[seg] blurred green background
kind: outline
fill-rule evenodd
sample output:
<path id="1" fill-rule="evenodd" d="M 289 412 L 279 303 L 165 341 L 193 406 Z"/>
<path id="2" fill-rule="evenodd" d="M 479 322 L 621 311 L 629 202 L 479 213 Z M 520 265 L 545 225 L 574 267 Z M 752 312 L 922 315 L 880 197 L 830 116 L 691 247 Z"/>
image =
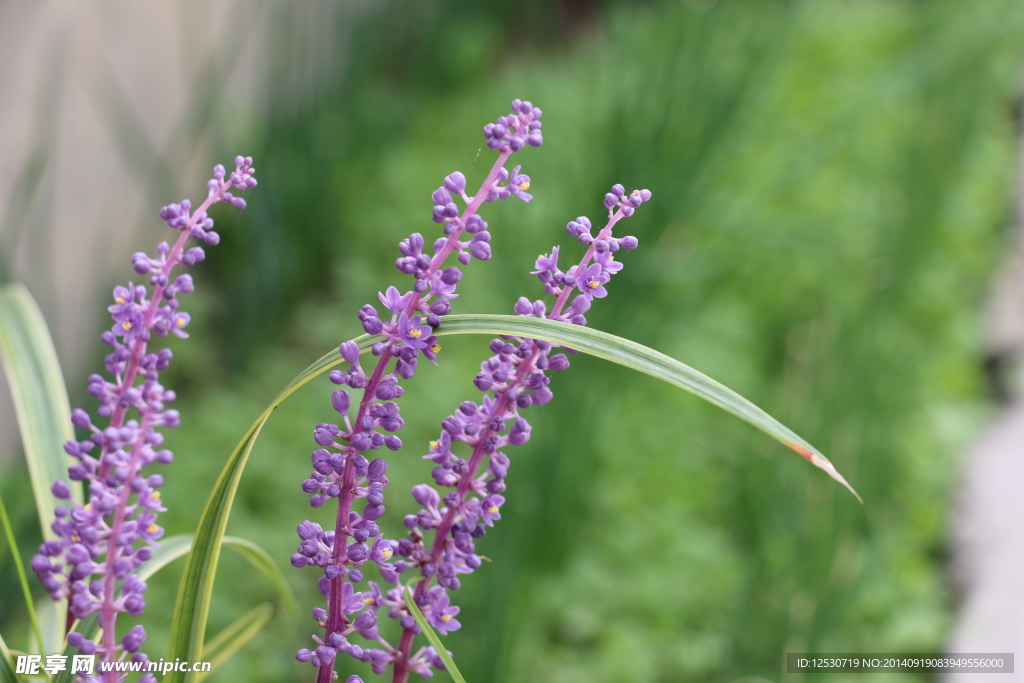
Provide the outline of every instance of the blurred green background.
<path id="1" fill-rule="evenodd" d="M 536 199 L 485 206 L 496 258 L 470 266 L 455 312 L 509 312 L 516 297 L 544 294 L 530 271 L 535 257 L 559 242 L 575 255 L 562 226 L 577 215 L 600 217 L 602 195 L 612 183 L 649 188 L 655 197 L 624 224 L 641 244 L 589 317 L 591 326 L 639 341 L 694 366 L 751 399 L 818 446 L 865 498 L 863 507 L 826 476 L 763 435 L 687 394 L 593 359 L 576 357 L 572 371 L 554 377 L 555 403 L 532 412 L 533 439 L 514 452 L 502 522 L 478 547 L 491 559 L 455 596 L 464 628 L 447 641 L 468 681 L 565 683 L 804 680 L 783 674 L 786 652 L 939 652 L 951 627 L 955 602 L 943 576 L 949 501 L 960 449 L 989 409 L 982 373 L 978 310 L 1004 246 L 1017 148 L 1015 113 L 1024 56 L 1020 2 L 586 2 L 473 3 L 399 0 L 344 16 L 348 58 L 300 107 L 285 99 L 213 142 L 217 160 L 242 151 L 255 157 L 260 181 L 240 219 L 221 213 L 224 240 L 198 272 L 199 286 L 188 302 L 194 338 L 172 344 L 177 359 L 166 383 L 178 390 L 184 425 L 167 438 L 178 459 L 166 472 L 167 532 L 192 532 L 216 475 L 238 438 L 283 384 L 319 355 L 360 332 L 354 312 L 390 284 L 409 284 L 392 266 L 398 241 L 415 230 L 433 237 L 429 195 L 447 172 L 463 170 L 475 188 L 492 162 L 479 131 L 519 96 L 544 109 L 545 145 L 519 155 Z M 329 514 L 309 509 L 297 484 L 308 474 L 312 426 L 332 416 L 326 378 L 286 402 L 266 427 L 243 480 L 228 532 L 256 540 L 287 566 L 297 522 Z M 399 535 L 411 485 L 430 476 L 419 456 L 457 402 L 477 395 L 469 380 L 487 354 L 485 337 L 446 339 L 439 368 L 423 367 L 403 399 L 405 449 L 392 462 L 386 530 Z M 300 619 L 278 618 L 212 680 L 303 681 L 313 673 L 291 657 L 314 630 L 307 609 L 319 603 L 312 572 L 287 569 L 304 609 Z M 210 623 L 214 633 L 273 592 L 229 552 L 222 562 Z M 152 580 L 146 622 L 153 644 L 164 642 L 181 563 Z M 14 508 L 26 558 L 38 541 L 21 469 L 3 472 L 3 494 Z M 7 547 L 0 550 L 0 628 L 7 634 L 24 628 Z M 267 44 L 283 79 L 293 45 Z M 87 405 L 84 376 L 67 378 L 73 405 Z M 177 198 L 154 187 L 153 206 Z M 878 681 L 927 680 L 907 673 Z M 366 673 L 346 658 L 342 672 Z M 148 242 L 164 238 L 155 221 Z"/>

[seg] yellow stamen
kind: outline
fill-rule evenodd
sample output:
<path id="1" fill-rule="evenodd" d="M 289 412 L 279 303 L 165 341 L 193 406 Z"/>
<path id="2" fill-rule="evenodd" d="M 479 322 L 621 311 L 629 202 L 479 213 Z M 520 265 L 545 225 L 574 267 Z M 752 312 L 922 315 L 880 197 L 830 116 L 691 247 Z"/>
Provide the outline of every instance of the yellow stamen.
<path id="1" fill-rule="evenodd" d="M 84 504 L 83 509 L 86 511 L 90 511 L 92 510 L 91 503 L 89 503 L 85 505 Z"/>
<path id="2" fill-rule="evenodd" d="M 146 528 L 147 533 L 152 534 L 158 533 L 157 532 L 161 529 L 156 524 L 152 524 Z"/>
<path id="3" fill-rule="evenodd" d="M 491 514 L 499 513 L 499 509 L 496 505 L 492 505 L 487 508 L 487 512 Z"/>
<path id="4" fill-rule="evenodd" d="M 390 548 L 386 548 L 381 551 L 381 552 L 383 559 L 386 560 L 390 558 L 392 556 L 393 552 Z"/>
<path id="5" fill-rule="evenodd" d="M 178 327 L 184 327 L 187 321 L 183 318 L 178 318 L 175 322 Z"/>
<path id="6" fill-rule="evenodd" d="M 450 621 L 451 621 L 452 617 L 451 615 L 445 614 L 441 616 L 441 621 L 446 623 Z"/>
<path id="7" fill-rule="evenodd" d="M 372 604 L 374 602 L 374 598 L 372 597 L 368 597 L 362 600 L 363 604 L 368 606 Z"/>
<path id="8" fill-rule="evenodd" d="M 408 335 L 413 338 L 417 339 L 422 336 L 422 332 L 418 329 L 413 329 L 408 332 Z"/>
<path id="9" fill-rule="evenodd" d="M 152 492 L 151 499 L 158 500 L 161 498 L 161 493 L 158 491 Z"/>
<path id="10" fill-rule="evenodd" d="M 130 321 L 124 321 L 126 322 L 122 323 L 122 328 L 127 331 L 131 329 L 133 325 Z"/>
<path id="11" fill-rule="evenodd" d="M 595 288 L 599 286 L 599 282 L 595 280 L 591 280 L 587 282 L 587 285 L 591 288 Z"/>
<path id="12" fill-rule="evenodd" d="M 125 303 L 125 299 L 122 297 L 119 297 L 115 298 L 115 303 L 120 304 L 121 304 Z"/>
<path id="13" fill-rule="evenodd" d="M 436 354 L 441 350 L 441 346 L 439 344 L 435 343 L 430 348 L 431 351 Z"/>
<path id="14" fill-rule="evenodd" d="M 610 254 L 609 255 L 608 259 L 609 261 L 613 261 L 615 260 L 614 255 Z"/>
<path id="15" fill-rule="evenodd" d="M 435 450 L 439 449 L 439 442 L 435 440 L 436 441 L 431 441 L 429 444 L 430 448 Z"/>
<path id="16" fill-rule="evenodd" d="M 523 182 L 519 184 L 519 189 L 523 191 L 528 190 L 530 186 L 530 182 Z"/>

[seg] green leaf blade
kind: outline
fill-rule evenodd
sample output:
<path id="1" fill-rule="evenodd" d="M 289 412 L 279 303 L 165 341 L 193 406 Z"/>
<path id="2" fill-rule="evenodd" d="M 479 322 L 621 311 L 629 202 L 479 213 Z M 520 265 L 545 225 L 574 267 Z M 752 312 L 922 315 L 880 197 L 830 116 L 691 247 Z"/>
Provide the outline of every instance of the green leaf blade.
<path id="1" fill-rule="evenodd" d="M 860 501 L 859 495 L 823 454 L 797 434 L 748 400 L 709 377 L 673 358 L 630 340 L 586 327 L 567 323 L 523 316 L 491 315 L 490 314 L 447 316 L 435 331 L 438 336 L 449 334 L 501 334 L 538 339 L 569 347 L 652 376 L 688 391 L 734 415 L 771 436 L 822 470 L 845 487 Z"/>
<path id="2" fill-rule="evenodd" d="M 439 637 L 434 631 L 424 617 L 412 598 L 413 586 L 403 586 L 403 595 L 406 605 L 419 627 L 444 663 L 448 672 L 456 683 L 466 683 L 464 678 L 454 663 Z"/>
<path id="3" fill-rule="evenodd" d="M 70 481 L 67 475 L 68 458 L 63 449 L 64 443 L 74 437 L 67 392 L 53 343 L 44 319 L 35 301 L 25 287 L 17 282 L 0 286 L 0 356 L 11 391 L 44 539 L 53 538 L 52 524 L 55 518 L 54 509 L 55 500 L 50 491 L 54 482 L 60 479 L 68 483 L 75 498 L 81 501 L 82 491 L 80 482 Z"/>

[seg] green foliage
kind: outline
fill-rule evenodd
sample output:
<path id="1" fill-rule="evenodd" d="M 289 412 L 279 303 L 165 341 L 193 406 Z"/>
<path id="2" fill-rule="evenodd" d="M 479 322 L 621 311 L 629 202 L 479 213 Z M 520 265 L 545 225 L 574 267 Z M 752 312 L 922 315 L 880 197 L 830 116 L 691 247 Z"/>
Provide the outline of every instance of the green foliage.
<path id="1" fill-rule="evenodd" d="M 12 394 L 32 492 L 43 538 L 51 538 L 55 499 L 49 490 L 56 479 L 66 479 L 67 457 L 63 450 L 63 443 L 73 436 L 67 393 L 55 350 L 44 319 L 35 301 L 26 288 L 16 282 L 0 285 L 0 359 Z M 45 636 L 37 615 L 18 546 L 5 505 L 0 501 L 3 525 L 37 647 L 43 649 L 47 643 L 59 641 L 57 620 L 51 620 Z M 81 484 L 69 482 L 73 495 L 81 496 Z M 62 613 L 63 601 L 53 613 Z"/>

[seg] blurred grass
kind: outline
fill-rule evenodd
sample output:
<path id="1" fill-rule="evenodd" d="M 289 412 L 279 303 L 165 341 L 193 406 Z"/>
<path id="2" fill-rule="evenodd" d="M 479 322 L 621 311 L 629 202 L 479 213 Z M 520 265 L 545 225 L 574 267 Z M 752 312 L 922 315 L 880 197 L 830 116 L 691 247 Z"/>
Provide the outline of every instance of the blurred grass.
<path id="1" fill-rule="evenodd" d="M 508 312 L 516 296 L 543 294 L 528 272 L 536 255 L 567 241 L 562 225 L 576 215 L 600 216 L 600 197 L 612 182 L 652 189 L 655 198 L 623 227 L 642 241 L 590 319 L 592 326 L 645 343 L 700 369 L 751 399 L 820 447 L 865 497 L 863 509 L 820 473 L 736 420 L 652 380 L 585 358 L 553 383 L 558 401 L 532 415 L 533 439 L 515 451 L 502 523 L 478 546 L 490 559 L 455 596 L 466 628 L 446 640 L 468 681 L 731 681 L 743 675 L 782 681 L 785 651 L 941 651 L 953 603 L 943 583 L 944 528 L 959 447 L 987 409 L 978 372 L 978 303 L 1001 247 L 1014 167 L 1013 107 L 1021 66 L 1021 3 L 807 2 L 721 2 L 533 5 L 521 13 L 469 3 L 393 3 L 363 15 L 354 32 L 344 82 L 303 109 L 283 108 L 249 134 L 262 181 L 242 219 L 230 231 L 191 302 L 195 338 L 175 349 L 184 427 L 167 440 L 178 456 L 166 484 L 168 533 L 191 532 L 218 469 L 245 428 L 284 383 L 327 346 L 358 333 L 354 312 L 389 284 L 407 281 L 392 268 L 396 242 L 413 230 L 431 233 L 428 193 L 456 168 L 478 183 L 490 162 L 478 130 L 519 96 L 544 108 L 545 145 L 518 158 L 533 180 L 534 202 L 486 206 L 496 255 L 491 263 L 470 265 L 459 312 Z M 312 425 L 332 416 L 326 385 L 307 388 L 273 417 L 251 459 L 228 532 L 259 541 L 285 564 L 295 544 L 294 525 L 311 514 L 297 485 L 307 475 Z M 423 368 L 404 398 L 406 448 L 393 464 L 385 530 L 398 536 L 411 485 L 429 476 L 417 455 L 450 409 L 475 393 L 469 381 L 487 349 L 477 339 L 446 340 L 440 368 Z M 291 658 L 313 630 L 309 619 L 277 621 L 211 680 L 309 680 L 311 672 Z M 240 560 L 225 554 L 211 616 L 212 633 L 271 595 Z M 177 582 L 172 573 L 153 580 L 146 622 L 154 642 L 162 642 Z M 319 605 L 311 572 L 289 571 L 303 606 Z M 905 674 L 878 681 L 925 680 Z"/>

